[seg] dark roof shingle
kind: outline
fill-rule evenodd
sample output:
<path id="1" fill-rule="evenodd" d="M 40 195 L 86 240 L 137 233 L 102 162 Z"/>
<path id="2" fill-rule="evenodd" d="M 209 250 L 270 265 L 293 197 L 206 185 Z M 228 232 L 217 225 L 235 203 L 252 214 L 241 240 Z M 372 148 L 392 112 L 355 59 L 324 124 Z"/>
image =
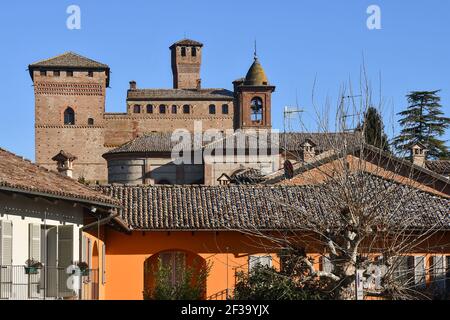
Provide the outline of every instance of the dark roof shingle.
<path id="1" fill-rule="evenodd" d="M 338 219 L 339 197 L 332 197 L 326 184 L 315 186 L 265 186 L 261 185 L 217 186 L 98 186 L 97 188 L 107 195 L 117 199 L 122 203 L 121 217 L 133 230 L 177 230 L 181 231 L 202 230 L 223 230 L 253 228 L 269 230 L 282 229 L 299 229 L 303 227 L 308 216 L 312 215 L 324 224 L 336 223 Z M 450 228 L 450 199 L 443 198 L 383 179 L 368 174 L 363 186 L 369 195 L 376 197 L 385 192 L 396 202 L 397 208 L 389 219 L 392 223 L 397 224 L 404 222 L 406 217 L 413 219 L 414 227 L 426 227 L 437 224 L 446 228 Z"/>

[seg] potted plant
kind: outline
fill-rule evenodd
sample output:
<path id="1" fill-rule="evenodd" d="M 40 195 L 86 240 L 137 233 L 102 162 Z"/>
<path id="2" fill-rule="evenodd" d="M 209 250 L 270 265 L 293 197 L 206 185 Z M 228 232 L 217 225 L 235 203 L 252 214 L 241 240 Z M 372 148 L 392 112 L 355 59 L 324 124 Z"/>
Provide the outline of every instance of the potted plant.
<path id="1" fill-rule="evenodd" d="M 43 264 L 40 262 L 33 259 L 28 259 L 25 263 L 25 273 L 29 275 L 38 274 L 38 270 L 43 268 Z"/>
<path id="2" fill-rule="evenodd" d="M 77 263 L 77 267 L 78 267 L 80 271 L 82 276 L 88 276 L 89 274 L 89 265 L 87 263 L 83 262 L 79 262 Z"/>

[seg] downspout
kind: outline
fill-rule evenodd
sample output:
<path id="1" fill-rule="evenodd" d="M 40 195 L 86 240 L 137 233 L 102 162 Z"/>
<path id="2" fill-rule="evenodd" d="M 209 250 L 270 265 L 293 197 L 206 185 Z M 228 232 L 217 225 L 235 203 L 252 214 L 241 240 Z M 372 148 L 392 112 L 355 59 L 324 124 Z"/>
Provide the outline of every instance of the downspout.
<path id="1" fill-rule="evenodd" d="M 97 218 L 97 221 L 94 222 L 83 227 L 79 229 L 79 259 L 81 263 L 82 256 L 83 236 L 83 232 L 94 227 L 97 227 L 97 235 L 99 238 L 99 234 L 100 226 L 108 223 L 113 219 L 117 218 L 117 217 L 121 214 L 117 212 L 115 213 L 111 213 L 108 217 L 101 219 Z M 79 294 L 80 300 L 82 297 L 82 285 L 80 282 Z M 98 281 L 98 286 L 97 291 L 99 294 L 100 285 L 100 281 Z M 100 279 L 100 274 L 98 274 L 98 279 Z M 108 211 L 111 212 L 111 210 Z"/>

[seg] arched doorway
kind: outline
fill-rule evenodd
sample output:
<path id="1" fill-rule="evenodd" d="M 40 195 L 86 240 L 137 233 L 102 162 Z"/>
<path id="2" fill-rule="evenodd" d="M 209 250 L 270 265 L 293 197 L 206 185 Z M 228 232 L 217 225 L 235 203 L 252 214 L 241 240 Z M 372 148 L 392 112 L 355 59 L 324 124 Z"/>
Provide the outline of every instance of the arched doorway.
<path id="1" fill-rule="evenodd" d="M 198 300 L 206 298 L 206 290 L 207 264 L 205 259 L 194 253 L 181 250 L 168 250 L 153 255 L 144 262 L 144 299 L 149 300 Z"/>
<path id="2" fill-rule="evenodd" d="M 99 254 L 97 242 L 94 242 L 92 257 L 91 284 L 92 294 L 91 299 L 94 300 L 98 300 L 99 298 Z"/>

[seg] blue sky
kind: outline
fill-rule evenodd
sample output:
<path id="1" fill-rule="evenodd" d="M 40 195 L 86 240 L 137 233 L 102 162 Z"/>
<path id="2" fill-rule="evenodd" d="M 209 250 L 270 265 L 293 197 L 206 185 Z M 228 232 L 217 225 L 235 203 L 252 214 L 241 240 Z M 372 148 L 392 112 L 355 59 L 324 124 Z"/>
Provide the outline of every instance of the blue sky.
<path id="1" fill-rule="evenodd" d="M 450 117 L 450 2 L 446 0 L 408 1 L 355 0 L 275 1 L 258 0 L 242 1 L 180 1 L 153 1 L 57 0 L 25 1 L 20 0 L 3 4 L 0 13 L 0 34 L 2 39 L 0 85 L 0 146 L 34 160 L 34 101 L 32 83 L 26 69 L 30 63 L 68 51 L 73 51 L 108 64 L 112 69 L 111 88 L 107 93 L 107 111 L 124 111 L 126 92 L 129 80 L 136 80 L 140 87 L 170 88 L 172 83 L 168 45 L 186 36 L 205 43 L 201 85 L 205 87 L 221 87 L 232 89 L 232 80 L 245 75 L 252 61 L 254 39 L 257 39 L 259 57 L 271 82 L 278 87 L 273 97 L 273 121 L 275 127 L 282 128 L 282 110 L 284 105 L 296 105 L 296 96 L 300 106 L 306 110 L 303 120 L 308 130 L 317 130 L 311 98 L 314 81 L 316 103 L 319 107 L 329 101 L 334 107 L 338 100 L 340 87 L 350 79 L 357 87 L 361 67 L 364 61 L 375 95 L 374 102 L 378 103 L 379 77 L 381 73 L 381 93 L 385 102 L 384 115 L 388 134 L 392 135 L 392 110 L 399 113 L 406 105 L 405 95 L 412 90 L 442 89 L 442 103 L 446 114 Z M 366 27 L 367 7 L 372 4 L 380 5 L 382 30 L 370 30 Z M 81 30 L 66 29 L 67 7 L 73 4 L 81 6 Z M 450 139 L 450 131 L 445 138 Z"/>

